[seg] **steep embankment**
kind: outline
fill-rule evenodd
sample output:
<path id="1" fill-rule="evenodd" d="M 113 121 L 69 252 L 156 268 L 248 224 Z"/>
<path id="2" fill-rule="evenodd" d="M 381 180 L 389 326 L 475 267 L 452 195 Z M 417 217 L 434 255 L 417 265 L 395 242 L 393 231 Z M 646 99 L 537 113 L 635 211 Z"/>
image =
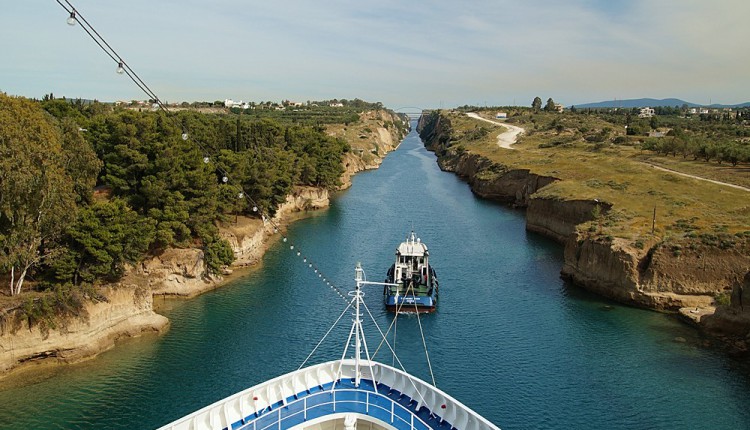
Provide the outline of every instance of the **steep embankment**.
<path id="1" fill-rule="evenodd" d="M 706 315 L 694 314 L 692 310 L 686 309 L 681 309 L 681 314 L 691 320 L 696 322 L 711 332 L 724 337 L 733 346 L 733 350 L 744 352 L 750 351 L 750 300 L 745 296 L 750 293 L 750 272 L 748 272 L 744 278 L 743 282 L 734 288 L 730 297 L 731 302 L 729 306 L 722 306 L 717 309 L 715 313 Z"/>
<path id="2" fill-rule="evenodd" d="M 716 297 L 732 293 L 746 272 L 748 248 L 741 244 L 730 249 L 723 249 L 702 244 L 698 241 L 684 240 L 680 242 L 658 243 L 646 249 L 634 248 L 628 240 L 599 238 L 580 233 L 575 233 L 566 240 L 565 253 L 565 263 L 561 273 L 574 282 L 602 295 L 622 302 L 654 309 L 675 311 L 681 308 L 704 308 L 703 314 L 712 312 Z"/>
<path id="3" fill-rule="evenodd" d="M 153 311 L 153 295 L 191 297 L 220 286 L 233 269 L 227 268 L 222 276 L 212 276 L 207 273 L 202 250 L 197 248 L 182 249 L 168 249 L 130 268 L 119 284 L 102 289 L 103 301 L 86 304 L 80 317 L 57 321 L 54 327 L 42 327 L 38 324 L 29 325 L 28 320 L 17 317 L 21 309 L 12 310 L 2 314 L 0 340 L 0 375 L 26 364 L 43 362 L 66 363 L 92 357 L 113 346 L 117 339 L 152 331 L 162 332 L 169 326 L 169 320 Z M 272 223 L 243 217 L 220 227 L 221 234 L 232 246 L 236 259 L 232 267 L 241 267 L 258 263 L 271 242 L 280 236 L 274 229 L 274 225 L 283 227 L 290 222 L 300 218 L 305 211 L 328 207 L 330 194 L 328 190 L 310 187 L 296 187 L 293 192 L 277 210 Z M 367 169 L 377 168 L 385 155 L 397 147 L 404 136 L 406 128 L 401 118 L 390 112 L 382 110 L 362 113 L 360 124 L 346 127 L 348 132 L 338 136 L 349 141 L 353 149 L 341 160 L 345 170 L 341 178 L 342 188 L 350 187 L 352 174 Z"/>
<path id="4" fill-rule="evenodd" d="M 491 161 L 478 155 L 451 146 L 451 128 L 450 121 L 439 115 L 433 116 L 421 116 L 417 129 L 427 148 L 438 155 L 438 164 L 442 170 L 453 172 L 469 182 L 473 192 L 481 197 L 525 208 L 529 203 L 529 197 L 540 188 L 556 180 L 556 178 L 536 175 L 527 169 L 514 169 Z"/>
<path id="5" fill-rule="evenodd" d="M 383 110 L 365 112 L 360 115 L 360 122 L 357 127 L 338 125 L 329 126 L 327 132 L 332 136 L 341 138 L 349 142 L 352 149 L 344 157 L 343 164 L 345 171 L 341 178 L 341 190 L 351 187 L 351 179 L 353 175 L 361 171 L 378 168 L 386 154 L 396 149 L 408 131 L 408 123 L 404 120 L 391 112 Z"/>
<path id="6" fill-rule="evenodd" d="M 418 130 L 427 148 L 434 151 L 443 170 L 454 172 L 466 180 L 477 195 L 526 209 L 526 228 L 552 238 L 565 245 L 562 275 L 587 289 L 620 302 L 652 309 L 676 311 L 681 308 L 691 308 L 694 315 L 701 316 L 713 313 L 716 298 L 726 296 L 724 311 L 716 313 L 709 328 L 740 332 L 750 335 L 750 311 L 742 324 L 736 322 L 743 318 L 738 316 L 741 279 L 750 269 L 750 248 L 746 239 L 712 241 L 707 235 L 665 240 L 654 239 L 635 242 L 603 234 L 601 224 L 604 215 L 615 209 L 611 204 L 597 200 L 552 198 L 536 192 L 558 179 L 548 176 L 538 175 L 527 169 L 514 169 L 465 150 L 453 140 L 457 134 L 453 130 L 449 119 L 442 115 L 425 115 L 420 119 Z"/>
<path id="7" fill-rule="evenodd" d="M 189 298 L 213 289 L 221 285 L 225 280 L 225 276 L 232 272 L 231 268 L 226 269 L 223 276 L 213 276 L 208 274 L 204 263 L 202 250 L 195 248 L 169 249 L 160 254 L 146 259 L 131 269 L 122 280 L 122 284 L 135 285 L 149 289 L 153 295 L 171 296 Z M 282 226 L 295 219 L 303 212 L 327 207 L 329 203 L 329 192 L 324 189 L 309 187 L 296 187 L 284 204 L 280 205 L 272 222 L 264 222 L 256 218 L 239 217 L 234 221 L 220 227 L 221 236 L 229 242 L 233 249 L 235 256 L 234 268 L 252 265 L 259 261 L 274 238 L 274 225 Z"/>
<path id="8" fill-rule="evenodd" d="M 155 313 L 152 307 L 153 297 L 148 289 L 135 287 L 102 288 L 100 301 L 85 304 L 80 317 L 57 320 L 55 329 L 41 324 L 30 325 L 28 320 L 15 318 L 11 315 L 5 314 L 0 335 L 0 374 L 22 364 L 38 363 L 43 360 L 63 363 L 76 362 L 93 356 L 112 347 L 117 339 L 139 335 L 144 332 L 162 332 L 168 327 L 169 321 L 164 317 Z"/>

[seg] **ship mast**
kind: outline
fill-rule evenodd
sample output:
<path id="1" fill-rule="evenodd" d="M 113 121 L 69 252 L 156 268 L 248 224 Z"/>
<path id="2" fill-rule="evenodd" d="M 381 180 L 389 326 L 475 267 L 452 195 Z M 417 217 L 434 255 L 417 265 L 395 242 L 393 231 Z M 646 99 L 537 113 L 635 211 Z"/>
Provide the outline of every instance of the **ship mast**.
<path id="1" fill-rule="evenodd" d="M 355 268 L 355 290 L 348 294 L 353 297 L 354 303 L 354 313 L 349 337 L 343 353 L 342 360 L 345 358 L 353 336 L 355 349 L 354 353 L 355 367 L 355 386 L 359 388 L 361 377 L 361 368 L 363 364 L 363 359 L 362 355 L 363 349 L 366 360 L 366 364 L 369 368 L 374 382 L 374 374 L 370 355 L 367 346 L 362 325 L 361 311 L 361 307 L 364 303 L 363 301 L 364 293 L 361 289 L 362 285 L 396 285 L 398 284 L 366 281 L 364 270 L 358 262 Z M 377 393 L 377 386 L 375 390 Z"/>

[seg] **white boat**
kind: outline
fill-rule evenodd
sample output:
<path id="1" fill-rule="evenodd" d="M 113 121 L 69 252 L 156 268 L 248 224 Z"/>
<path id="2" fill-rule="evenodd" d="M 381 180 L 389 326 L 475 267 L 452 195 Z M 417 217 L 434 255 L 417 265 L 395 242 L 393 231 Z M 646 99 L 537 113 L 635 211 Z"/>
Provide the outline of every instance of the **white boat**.
<path id="1" fill-rule="evenodd" d="M 384 285 L 380 283 L 365 281 L 362 267 L 358 264 L 355 272 L 356 290 L 349 293 L 352 300 L 339 318 L 353 308 L 353 322 L 341 359 L 302 368 L 249 388 L 203 408 L 162 427 L 161 430 L 200 430 L 207 429 L 286 430 L 290 429 L 335 430 L 354 430 L 358 428 L 370 430 L 500 430 L 495 425 L 443 391 L 403 370 L 371 360 L 362 328 L 362 307 L 373 318 L 362 299 L 364 295 L 360 287 L 367 284 Z M 354 345 L 352 357 L 346 358 L 352 340 Z"/>

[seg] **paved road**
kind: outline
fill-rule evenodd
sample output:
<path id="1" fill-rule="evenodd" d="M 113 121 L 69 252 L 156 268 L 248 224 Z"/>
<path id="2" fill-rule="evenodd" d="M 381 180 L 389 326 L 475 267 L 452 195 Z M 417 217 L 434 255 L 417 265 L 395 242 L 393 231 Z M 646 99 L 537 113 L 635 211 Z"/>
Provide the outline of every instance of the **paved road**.
<path id="1" fill-rule="evenodd" d="M 494 121 L 480 117 L 477 113 L 469 112 L 467 116 L 507 128 L 508 130 L 502 133 L 497 136 L 497 142 L 498 146 L 508 149 L 515 149 L 510 145 L 516 143 L 518 136 L 525 131 L 523 128 L 506 123 Z"/>

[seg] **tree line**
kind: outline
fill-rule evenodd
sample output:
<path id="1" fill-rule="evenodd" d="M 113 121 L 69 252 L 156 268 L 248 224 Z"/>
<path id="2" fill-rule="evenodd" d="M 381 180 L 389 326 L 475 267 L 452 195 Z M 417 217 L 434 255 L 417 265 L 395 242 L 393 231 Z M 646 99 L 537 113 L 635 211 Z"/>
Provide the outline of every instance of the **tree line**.
<path id="1" fill-rule="evenodd" d="M 174 113 L 128 110 L 96 102 L 84 103 L 46 97 L 41 102 L 0 94 L 0 275 L 5 277 L 11 295 L 19 294 L 29 278 L 37 289 L 78 288 L 102 282 L 117 281 L 128 265 L 168 247 L 201 246 L 209 271 L 216 272 L 234 259 L 230 245 L 218 235 L 217 224 L 237 215 L 260 217 L 260 211 L 248 202 L 253 201 L 271 217 L 296 184 L 336 189 L 343 170 L 341 158 L 351 148 L 342 140 L 328 136 L 322 126 L 283 125 L 271 119 L 252 119 L 239 116 L 202 114 L 188 111 Z"/>
<path id="2" fill-rule="evenodd" d="M 641 146 L 642 149 L 653 151 L 659 154 L 676 156 L 680 155 L 684 158 L 690 157 L 694 160 L 702 160 L 706 162 L 713 160 L 720 164 L 725 162 L 736 166 L 740 163 L 750 163 L 750 144 L 742 143 L 726 138 L 712 139 L 701 139 L 679 132 L 669 132 L 669 135 L 661 138 L 646 138 Z"/>

